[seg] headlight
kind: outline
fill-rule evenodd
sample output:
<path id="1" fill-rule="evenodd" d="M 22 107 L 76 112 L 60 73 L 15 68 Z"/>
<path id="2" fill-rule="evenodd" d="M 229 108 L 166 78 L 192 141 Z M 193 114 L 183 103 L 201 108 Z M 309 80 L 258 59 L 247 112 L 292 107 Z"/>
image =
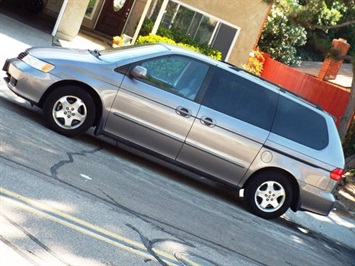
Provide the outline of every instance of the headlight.
<path id="1" fill-rule="evenodd" d="M 26 55 L 22 60 L 29 65 L 39 70 L 44 72 L 48 72 L 54 69 L 54 66 L 41 60 L 37 59 L 37 58 L 30 55 Z"/>

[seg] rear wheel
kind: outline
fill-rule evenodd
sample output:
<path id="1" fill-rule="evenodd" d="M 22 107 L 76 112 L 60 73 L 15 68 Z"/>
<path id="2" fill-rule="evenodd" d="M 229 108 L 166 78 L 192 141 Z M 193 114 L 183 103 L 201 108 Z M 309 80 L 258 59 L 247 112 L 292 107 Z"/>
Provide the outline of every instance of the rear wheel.
<path id="1" fill-rule="evenodd" d="M 65 136 L 72 137 L 85 132 L 93 125 L 95 118 L 96 110 L 94 102 L 90 94 L 80 87 L 74 86 L 66 86 L 55 89 L 45 100 L 43 110 L 45 119 L 48 126 L 53 130 Z"/>
<path id="2" fill-rule="evenodd" d="M 246 204 L 250 211 L 254 214 L 262 218 L 267 219 L 273 219 L 278 217 L 285 213 L 290 206 L 292 201 L 293 194 L 291 185 L 286 175 L 275 171 L 267 171 L 257 174 L 247 185 L 245 192 L 245 196 Z"/>

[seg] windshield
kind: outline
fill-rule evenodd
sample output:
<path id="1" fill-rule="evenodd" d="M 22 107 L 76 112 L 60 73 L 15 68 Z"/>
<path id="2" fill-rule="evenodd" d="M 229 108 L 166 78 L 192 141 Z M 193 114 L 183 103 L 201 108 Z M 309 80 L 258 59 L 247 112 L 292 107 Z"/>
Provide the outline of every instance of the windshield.
<path id="1" fill-rule="evenodd" d="M 99 58 L 104 61 L 111 63 L 117 62 L 123 60 L 129 59 L 137 57 L 144 55 L 156 53 L 160 52 L 165 51 L 168 49 L 161 45 L 152 44 L 154 45 L 132 46 L 127 46 L 113 49 L 103 50 L 99 52 L 97 52 L 98 58 Z M 93 53 L 93 51 L 90 52 Z"/>

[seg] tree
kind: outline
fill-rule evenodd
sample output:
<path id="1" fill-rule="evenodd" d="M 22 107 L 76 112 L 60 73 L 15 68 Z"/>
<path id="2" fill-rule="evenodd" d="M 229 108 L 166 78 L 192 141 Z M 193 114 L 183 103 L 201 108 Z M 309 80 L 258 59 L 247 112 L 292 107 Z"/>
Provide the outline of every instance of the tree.
<path id="1" fill-rule="evenodd" d="M 343 115 L 340 120 L 339 133 L 341 140 L 344 141 L 349 124 L 355 111 L 355 55 L 353 56 L 352 57 L 352 62 L 353 76 L 352 83 L 350 91 L 350 97 L 347 106 Z"/>
<path id="2" fill-rule="evenodd" d="M 269 53 L 277 60 L 290 65 L 298 63 L 300 59 L 305 60 L 314 60 L 323 61 L 331 46 L 331 41 L 340 37 L 348 39 L 348 43 L 355 43 L 355 5 L 355 0 L 277 0 L 263 0 L 266 2 L 270 2 L 274 3 L 271 10 L 259 41 L 259 47 L 264 51 Z M 355 46 L 351 46 L 350 54 L 355 53 Z"/>
<path id="3" fill-rule="evenodd" d="M 307 40 L 307 33 L 304 27 L 293 22 L 288 18 L 298 5 L 295 0 L 291 2 L 283 0 L 274 4 L 269 14 L 261 36 L 258 45 L 261 50 L 270 54 L 275 59 L 288 65 L 297 64 L 301 60 L 297 56 L 297 52 L 296 47 L 305 45 Z"/>
<path id="4" fill-rule="evenodd" d="M 259 42 L 260 49 L 271 54 L 271 56 L 280 61 L 287 64 L 291 64 L 296 63 L 299 58 L 324 60 L 325 56 L 329 56 L 338 60 L 345 59 L 352 62 L 353 68 L 353 77 L 350 94 L 350 98 L 343 116 L 340 121 L 339 132 L 342 141 L 344 141 L 348 127 L 355 110 L 355 8 L 355 0 L 262 0 L 265 2 L 273 5 Z M 336 51 L 330 48 L 332 40 L 339 37 L 347 39 L 352 46 L 348 56 L 343 57 L 339 57 Z M 355 157 L 352 153 L 346 160 L 347 166 L 355 166 Z M 284 45 L 289 52 L 284 52 L 283 49 L 278 47 Z M 279 53 L 283 53 L 287 58 L 282 57 Z M 306 34 L 306 41 L 303 41 Z"/>

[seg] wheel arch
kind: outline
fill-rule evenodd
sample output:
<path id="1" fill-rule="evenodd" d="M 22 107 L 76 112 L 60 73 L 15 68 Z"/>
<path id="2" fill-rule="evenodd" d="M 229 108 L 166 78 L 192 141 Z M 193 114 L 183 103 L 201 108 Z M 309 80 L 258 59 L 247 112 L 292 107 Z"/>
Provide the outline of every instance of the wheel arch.
<path id="1" fill-rule="evenodd" d="M 256 176 L 261 173 L 264 172 L 270 171 L 279 173 L 287 177 L 287 178 L 291 185 L 293 194 L 292 202 L 290 207 L 293 211 L 297 211 L 299 208 L 301 202 L 300 199 L 300 190 L 299 185 L 296 178 L 289 172 L 279 168 L 275 167 L 268 167 L 266 168 L 262 168 L 258 170 L 251 174 L 247 180 L 243 185 L 242 188 L 245 189 L 251 181 Z"/>
<path id="2" fill-rule="evenodd" d="M 79 81 L 71 80 L 63 80 L 51 85 L 45 92 L 42 96 L 38 104 L 37 103 L 38 107 L 43 108 L 44 103 L 47 97 L 56 89 L 60 87 L 69 86 L 77 86 L 83 89 L 90 94 L 97 108 L 96 109 L 95 119 L 93 124 L 94 126 L 98 125 L 100 120 L 102 116 L 102 102 L 98 94 L 92 87 L 85 83 Z"/>

